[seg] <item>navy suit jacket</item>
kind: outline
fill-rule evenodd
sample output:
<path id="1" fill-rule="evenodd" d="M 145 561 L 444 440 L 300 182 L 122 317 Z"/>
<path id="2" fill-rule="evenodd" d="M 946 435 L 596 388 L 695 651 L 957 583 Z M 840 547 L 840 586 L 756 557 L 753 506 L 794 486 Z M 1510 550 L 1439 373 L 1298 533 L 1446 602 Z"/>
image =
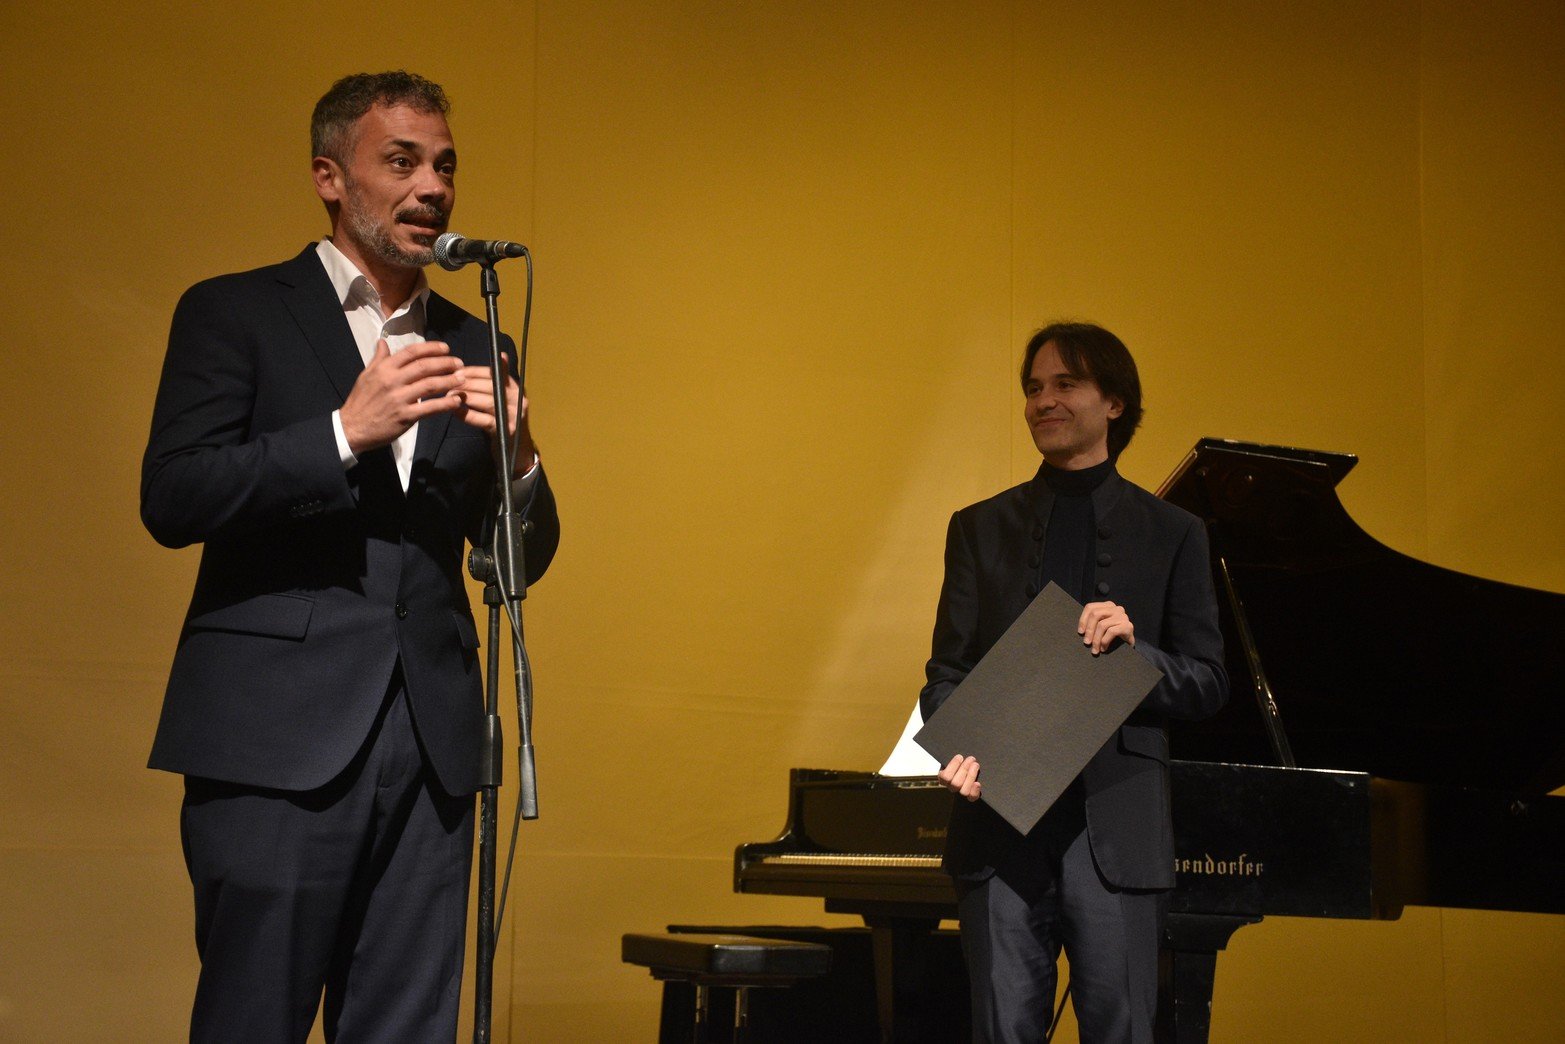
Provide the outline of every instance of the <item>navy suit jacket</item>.
<path id="1" fill-rule="evenodd" d="M 1091 495 L 1098 527 L 1096 566 L 1091 585 L 1097 600 L 1112 600 L 1123 606 L 1134 627 L 1137 648 L 1165 677 L 1084 768 L 1080 776 L 1092 853 L 1105 878 L 1115 887 L 1157 889 L 1174 885 L 1172 828 L 1169 815 L 1167 718 L 1204 718 L 1226 702 L 1227 683 L 1204 525 L 1195 516 L 1150 494 L 1113 472 Z M 1054 499 L 1041 471 L 1034 479 L 955 513 L 948 529 L 944 580 L 920 705 L 926 721 L 1024 610 L 1039 589 L 1037 566 Z M 982 878 L 1018 859 L 1034 858 L 1025 838 L 982 802 L 955 801 L 944 865 L 955 877 Z"/>
<path id="2" fill-rule="evenodd" d="M 142 470 L 141 509 L 144 525 L 164 546 L 204 545 L 197 580 L 175 656 L 150 761 L 151 767 L 261 787 L 303 791 L 323 785 L 345 768 L 368 736 L 399 660 L 410 706 L 429 762 L 447 793 L 465 794 L 477 789 L 482 715 L 477 635 L 463 580 L 463 542 L 478 537 L 492 504 L 494 473 L 487 436 L 445 413 L 420 421 L 408 489 L 404 493 L 388 446 L 368 452 L 349 470 L 340 461 L 331 422 L 364 366 L 341 306 L 313 245 L 287 263 L 201 282 L 187 292 L 176 308 Z M 467 363 L 488 365 L 486 325 L 431 292 L 426 305 L 427 339 L 444 341 Z M 525 511 L 533 525 L 525 548 L 528 580 L 541 576 L 558 546 L 558 522 L 548 482 L 540 473 Z"/>

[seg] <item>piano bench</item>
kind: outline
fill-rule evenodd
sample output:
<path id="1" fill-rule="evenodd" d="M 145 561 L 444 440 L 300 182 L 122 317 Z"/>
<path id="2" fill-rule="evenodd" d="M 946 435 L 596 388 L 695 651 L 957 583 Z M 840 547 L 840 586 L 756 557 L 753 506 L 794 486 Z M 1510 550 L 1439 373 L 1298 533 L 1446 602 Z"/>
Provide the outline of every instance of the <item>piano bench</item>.
<path id="1" fill-rule="evenodd" d="M 698 1044 L 709 1042 L 709 990 L 714 988 L 734 990 L 734 1023 L 732 1039 L 737 1044 L 748 1038 L 748 989 L 756 987 L 787 987 L 803 979 L 819 976 L 831 969 L 832 949 L 823 944 L 737 935 L 627 934 L 622 936 L 622 962 L 648 967 L 655 980 L 686 982 L 694 987 L 696 997 L 692 1040 Z"/>

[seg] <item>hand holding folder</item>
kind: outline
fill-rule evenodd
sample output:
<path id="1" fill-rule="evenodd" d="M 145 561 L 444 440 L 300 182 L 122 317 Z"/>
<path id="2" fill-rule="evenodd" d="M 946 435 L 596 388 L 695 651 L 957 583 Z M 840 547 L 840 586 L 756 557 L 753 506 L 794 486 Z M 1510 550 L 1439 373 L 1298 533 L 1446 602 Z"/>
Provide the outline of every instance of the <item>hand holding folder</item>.
<path id="1" fill-rule="evenodd" d="M 1075 630 L 1084 607 L 1051 582 L 984 656 L 914 739 L 943 766 L 958 754 L 975 757 L 982 767 L 982 799 L 1022 834 L 1029 832 L 1064 790 L 1160 680 L 1161 672 L 1123 641 L 1101 655 L 1093 655 Z"/>

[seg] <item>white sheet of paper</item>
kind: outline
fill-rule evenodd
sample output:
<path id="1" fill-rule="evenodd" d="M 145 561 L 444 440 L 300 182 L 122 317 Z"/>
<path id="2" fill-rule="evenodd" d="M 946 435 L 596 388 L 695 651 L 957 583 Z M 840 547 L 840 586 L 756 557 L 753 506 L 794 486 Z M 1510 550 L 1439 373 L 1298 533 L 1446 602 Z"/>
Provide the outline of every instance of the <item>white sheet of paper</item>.
<path id="1" fill-rule="evenodd" d="M 941 767 L 913 738 L 924 725 L 919 703 L 915 699 L 910 717 L 899 739 L 878 774 L 885 776 L 901 777 L 935 775 Z"/>

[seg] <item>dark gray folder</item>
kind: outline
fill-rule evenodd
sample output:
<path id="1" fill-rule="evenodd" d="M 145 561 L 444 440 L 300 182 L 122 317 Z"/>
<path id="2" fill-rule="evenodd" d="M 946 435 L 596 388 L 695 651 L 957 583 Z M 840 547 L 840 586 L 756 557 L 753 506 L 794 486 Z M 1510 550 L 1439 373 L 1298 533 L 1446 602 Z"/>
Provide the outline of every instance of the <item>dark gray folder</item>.
<path id="1" fill-rule="evenodd" d="M 1095 657 L 1075 629 L 1084 607 L 1051 582 L 955 689 L 914 739 L 943 766 L 957 754 L 974 756 L 979 762 L 982 799 L 1021 833 L 1027 833 L 1163 676 L 1159 670 L 1124 642 Z"/>

